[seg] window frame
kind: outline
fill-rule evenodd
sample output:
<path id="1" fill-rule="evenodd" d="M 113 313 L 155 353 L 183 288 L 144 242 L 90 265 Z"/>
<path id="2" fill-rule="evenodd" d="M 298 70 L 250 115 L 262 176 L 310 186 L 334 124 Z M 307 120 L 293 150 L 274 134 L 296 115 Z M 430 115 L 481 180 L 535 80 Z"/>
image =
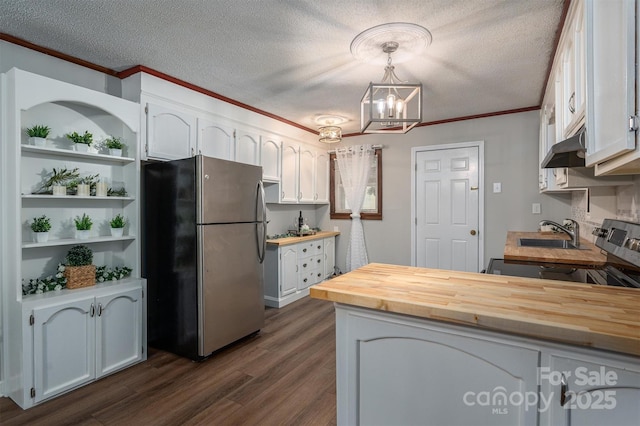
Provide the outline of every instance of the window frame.
<path id="1" fill-rule="evenodd" d="M 377 213 L 361 212 L 361 220 L 382 220 L 382 209 L 383 205 L 382 198 L 382 148 L 374 148 L 374 153 L 377 163 Z M 330 164 L 330 183 L 330 219 L 351 219 L 351 213 L 335 212 L 335 185 L 337 157 L 335 152 L 330 152 L 329 160 Z"/>

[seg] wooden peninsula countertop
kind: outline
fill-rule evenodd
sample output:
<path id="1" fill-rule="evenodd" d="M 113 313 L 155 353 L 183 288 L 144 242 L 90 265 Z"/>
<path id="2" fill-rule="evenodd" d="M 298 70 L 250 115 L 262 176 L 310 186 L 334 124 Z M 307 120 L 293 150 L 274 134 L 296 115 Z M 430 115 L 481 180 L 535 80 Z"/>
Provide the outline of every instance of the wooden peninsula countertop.
<path id="1" fill-rule="evenodd" d="M 524 232 L 508 231 L 503 257 L 505 261 L 522 262 L 529 262 L 580 265 L 595 267 L 604 265 L 606 261 L 606 255 L 601 253 L 601 250 L 594 244 L 584 239 L 580 239 L 580 249 L 568 249 L 536 247 L 523 247 L 518 245 L 518 238 L 549 239 L 569 240 L 568 236 L 562 233 L 542 232 Z"/>
<path id="2" fill-rule="evenodd" d="M 340 232 L 328 231 L 320 231 L 315 234 L 298 237 L 288 237 L 273 239 L 267 239 L 266 243 L 269 245 L 280 246 L 294 244 L 301 242 L 313 240 L 326 238 L 336 236 L 340 234 Z"/>
<path id="3" fill-rule="evenodd" d="M 310 292 L 311 297 L 344 304 L 419 317 L 570 344 L 620 352 L 640 356 L 640 290 L 539 279 L 372 263 L 358 269 L 311 287 Z"/>

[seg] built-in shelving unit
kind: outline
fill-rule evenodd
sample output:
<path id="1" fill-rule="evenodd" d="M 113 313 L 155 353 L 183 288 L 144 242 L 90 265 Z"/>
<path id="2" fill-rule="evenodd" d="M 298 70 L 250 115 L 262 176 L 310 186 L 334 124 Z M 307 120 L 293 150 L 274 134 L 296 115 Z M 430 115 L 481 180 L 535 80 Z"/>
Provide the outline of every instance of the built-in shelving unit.
<path id="1" fill-rule="evenodd" d="M 139 104 L 14 68 L 2 75 L 3 135 L 2 167 L 3 229 L 2 255 L 6 262 L 2 272 L 2 297 L 6 314 L 3 324 L 6 393 L 24 409 L 145 359 L 146 349 L 144 294 L 145 280 L 141 278 L 140 217 Z M 23 295 L 23 284 L 30 280 L 56 275 L 58 263 L 63 263 L 69 249 L 77 244 L 87 245 L 93 252 L 93 265 L 111 268 L 127 267 L 133 269 L 130 277 L 79 289 L 56 291 L 33 295 Z M 110 188 L 126 190 L 125 196 L 101 196 L 53 195 L 40 190 L 54 169 L 77 169 L 81 177 L 98 175 Z M 126 146 L 122 157 L 109 155 L 106 149 L 93 145 L 88 152 L 76 151 L 65 135 L 75 131 L 92 133 L 96 143 L 112 136 L 120 137 Z M 44 215 L 51 219 L 48 242 L 36 243 L 30 227 L 33 218 Z M 52 129 L 45 147 L 29 145 L 26 129 L 34 125 L 47 125 Z M 74 218 L 85 213 L 94 221 L 87 239 L 77 239 Z M 112 237 L 109 222 L 117 214 L 123 215 L 127 221 L 123 237 Z"/>

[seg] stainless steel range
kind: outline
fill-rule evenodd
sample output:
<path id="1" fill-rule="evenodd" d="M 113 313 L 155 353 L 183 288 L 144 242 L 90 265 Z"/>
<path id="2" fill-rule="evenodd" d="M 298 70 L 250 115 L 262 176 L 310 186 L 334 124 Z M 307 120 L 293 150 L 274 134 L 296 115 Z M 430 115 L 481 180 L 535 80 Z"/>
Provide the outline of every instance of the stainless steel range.
<path id="1" fill-rule="evenodd" d="M 640 223 L 636 223 L 612 219 L 605 219 L 600 227 L 596 228 L 592 233 L 597 236 L 595 244 L 607 254 L 607 263 L 600 269 L 589 269 L 567 265 L 558 265 L 557 267 L 541 266 L 532 264 L 507 263 L 502 259 L 491 259 L 485 273 L 561 280 L 593 284 L 640 288 Z"/>

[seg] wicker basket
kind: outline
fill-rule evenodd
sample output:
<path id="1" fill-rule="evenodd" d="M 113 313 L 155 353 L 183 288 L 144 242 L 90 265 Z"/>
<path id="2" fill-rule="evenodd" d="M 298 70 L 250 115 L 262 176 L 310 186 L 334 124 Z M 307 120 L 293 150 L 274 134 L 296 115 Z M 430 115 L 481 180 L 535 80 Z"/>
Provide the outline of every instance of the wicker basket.
<path id="1" fill-rule="evenodd" d="M 65 266 L 64 274 L 67 280 L 66 288 L 71 289 L 86 287 L 95 285 L 95 279 L 96 269 L 95 265 L 86 265 L 84 266 Z"/>

